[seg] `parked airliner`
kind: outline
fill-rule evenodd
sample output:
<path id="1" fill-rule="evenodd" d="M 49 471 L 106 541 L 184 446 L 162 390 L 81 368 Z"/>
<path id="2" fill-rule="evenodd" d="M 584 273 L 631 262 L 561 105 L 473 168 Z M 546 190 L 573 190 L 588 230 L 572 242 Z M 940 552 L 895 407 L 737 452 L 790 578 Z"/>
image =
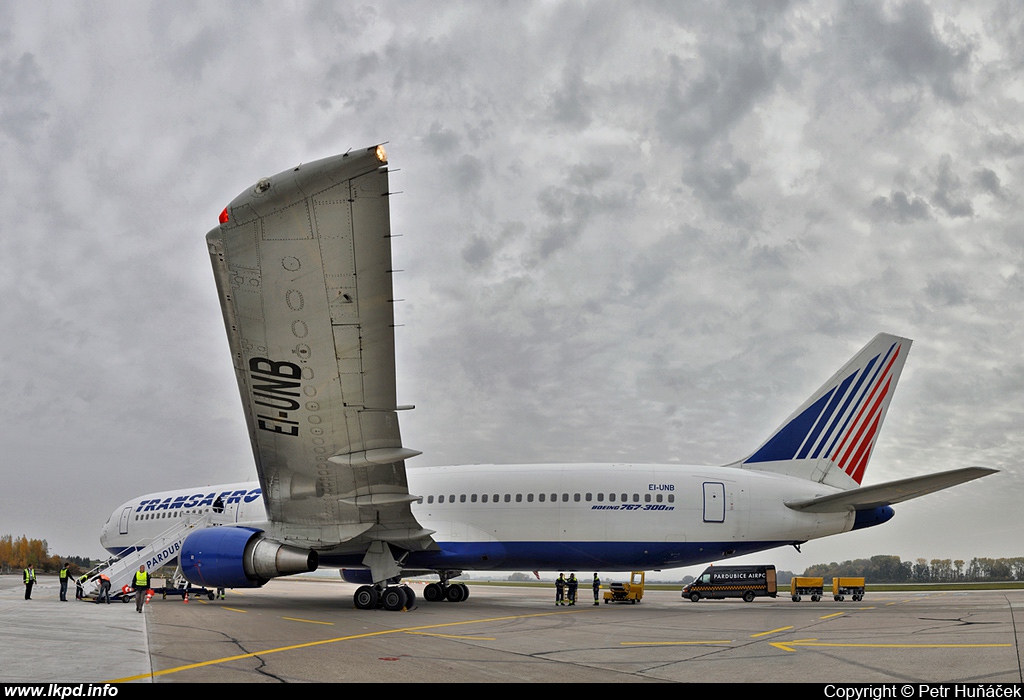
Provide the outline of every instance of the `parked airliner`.
<path id="1" fill-rule="evenodd" d="M 578 569 L 612 571 L 663 569 L 710 562 L 886 523 L 894 514 L 891 505 L 993 473 L 992 469 L 970 467 L 867 486 L 862 481 L 912 341 L 880 333 L 816 391 L 748 457 L 724 466 L 605 464 L 483 465 L 406 469 L 405 461 L 419 454 L 401 442 L 396 402 L 387 154 L 380 145 L 302 165 L 257 182 L 227 205 L 207 240 L 255 458 L 258 481 L 147 494 L 117 507 L 102 530 L 101 543 L 112 553 L 140 550 L 174 523 L 206 518 L 178 541 L 145 555 L 151 567 L 178 560 L 183 575 L 197 586 L 260 587 L 270 579 L 326 566 L 341 568 L 347 580 L 364 584 L 355 592 L 356 607 L 402 609 L 416 599 L 402 576 L 439 575 L 423 592 L 426 600 L 464 601 L 469 588 L 449 580 L 468 570 Z"/>

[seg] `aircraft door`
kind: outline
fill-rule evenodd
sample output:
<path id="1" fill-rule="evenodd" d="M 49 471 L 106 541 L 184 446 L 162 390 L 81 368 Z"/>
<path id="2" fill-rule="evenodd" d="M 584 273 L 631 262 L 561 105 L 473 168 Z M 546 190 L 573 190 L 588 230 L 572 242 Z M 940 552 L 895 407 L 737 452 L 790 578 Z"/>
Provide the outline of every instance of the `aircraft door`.
<path id="1" fill-rule="evenodd" d="M 133 509 L 131 506 L 123 508 L 123 509 L 119 519 L 119 535 L 128 535 L 128 524 L 130 519 L 130 515 Z"/>
<path id="2" fill-rule="evenodd" d="M 723 523 L 725 519 L 726 502 L 725 495 L 725 485 L 721 482 L 704 482 L 703 487 L 704 502 L 703 511 L 703 518 L 704 522 L 710 522 Z"/>

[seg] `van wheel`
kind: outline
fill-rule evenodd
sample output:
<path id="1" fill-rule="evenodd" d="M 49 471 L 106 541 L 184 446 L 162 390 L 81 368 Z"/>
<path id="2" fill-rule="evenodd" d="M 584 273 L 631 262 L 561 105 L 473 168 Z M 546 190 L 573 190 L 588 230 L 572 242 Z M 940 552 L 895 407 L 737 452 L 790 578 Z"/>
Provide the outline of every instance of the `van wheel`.
<path id="1" fill-rule="evenodd" d="M 752 591 L 746 591 L 743 596 L 743 600 L 748 603 L 753 602 L 755 596 Z"/>
<path id="2" fill-rule="evenodd" d="M 691 593 L 690 598 L 691 602 L 698 602 L 700 599 L 700 595 L 697 593 Z"/>

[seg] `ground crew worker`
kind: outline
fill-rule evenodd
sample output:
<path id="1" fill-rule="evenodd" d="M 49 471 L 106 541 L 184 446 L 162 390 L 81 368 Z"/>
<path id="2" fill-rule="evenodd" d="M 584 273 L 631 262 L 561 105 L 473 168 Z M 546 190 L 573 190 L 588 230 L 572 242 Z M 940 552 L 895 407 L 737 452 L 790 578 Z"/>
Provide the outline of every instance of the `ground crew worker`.
<path id="1" fill-rule="evenodd" d="M 26 588 L 25 591 L 25 600 L 30 600 L 32 589 L 36 581 L 36 577 L 33 565 L 30 564 L 23 572 L 24 583 Z"/>
<path id="2" fill-rule="evenodd" d="M 111 582 L 109 577 L 105 574 L 100 574 L 99 578 L 100 580 L 100 584 L 99 593 L 96 602 L 97 604 L 104 601 L 108 604 L 110 603 L 110 596 Z"/>
<path id="3" fill-rule="evenodd" d="M 568 589 L 569 606 L 574 606 L 576 602 L 578 586 L 578 581 L 574 573 L 571 573 L 567 583 Z"/>
<path id="4" fill-rule="evenodd" d="M 564 605 L 564 590 L 566 583 L 564 576 L 564 573 L 560 573 L 558 578 L 555 583 L 556 593 L 555 605 Z"/>
<path id="5" fill-rule="evenodd" d="M 69 571 L 70 563 L 66 562 L 59 572 L 60 592 L 59 600 L 63 602 L 67 602 L 67 597 L 66 599 L 70 573 Z"/>
<path id="6" fill-rule="evenodd" d="M 146 597 L 150 587 L 150 576 L 146 571 L 145 564 L 140 566 L 133 579 L 133 587 L 135 591 L 137 612 L 142 613 Z"/>
<path id="7" fill-rule="evenodd" d="M 83 574 L 83 575 L 76 579 L 76 600 L 80 600 L 84 598 L 84 584 L 88 578 L 87 574 Z"/>
<path id="8" fill-rule="evenodd" d="M 595 571 L 592 584 L 593 590 L 593 597 L 595 606 L 599 605 L 599 593 L 601 585 L 600 580 L 597 573 Z"/>

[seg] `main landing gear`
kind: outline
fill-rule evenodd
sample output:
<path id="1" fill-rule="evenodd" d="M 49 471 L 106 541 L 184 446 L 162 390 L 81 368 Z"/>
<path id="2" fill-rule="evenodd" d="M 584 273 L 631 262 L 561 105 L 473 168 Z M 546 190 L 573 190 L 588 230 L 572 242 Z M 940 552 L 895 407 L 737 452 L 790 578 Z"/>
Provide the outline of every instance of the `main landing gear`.
<path id="1" fill-rule="evenodd" d="M 430 583 L 424 588 L 423 595 L 424 599 L 429 602 L 437 602 L 445 600 L 452 602 L 464 602 L 469 596 L 469 588 L 463 583 L 455 583 L 449 584 L 445 581 L 440 583 Z"/>
<path id="2" fill-rule="evenodd" d="M 356 608 L 365 610 L 374 609 L 380 607 L 386 610 L 393 611 L 407 610 L 415 607 L 416 595 L 412 588 L 406 585 L 383 586 L 373 585 L 365 585 L 358 588 L 354 595 L 354 604 Z"/>

